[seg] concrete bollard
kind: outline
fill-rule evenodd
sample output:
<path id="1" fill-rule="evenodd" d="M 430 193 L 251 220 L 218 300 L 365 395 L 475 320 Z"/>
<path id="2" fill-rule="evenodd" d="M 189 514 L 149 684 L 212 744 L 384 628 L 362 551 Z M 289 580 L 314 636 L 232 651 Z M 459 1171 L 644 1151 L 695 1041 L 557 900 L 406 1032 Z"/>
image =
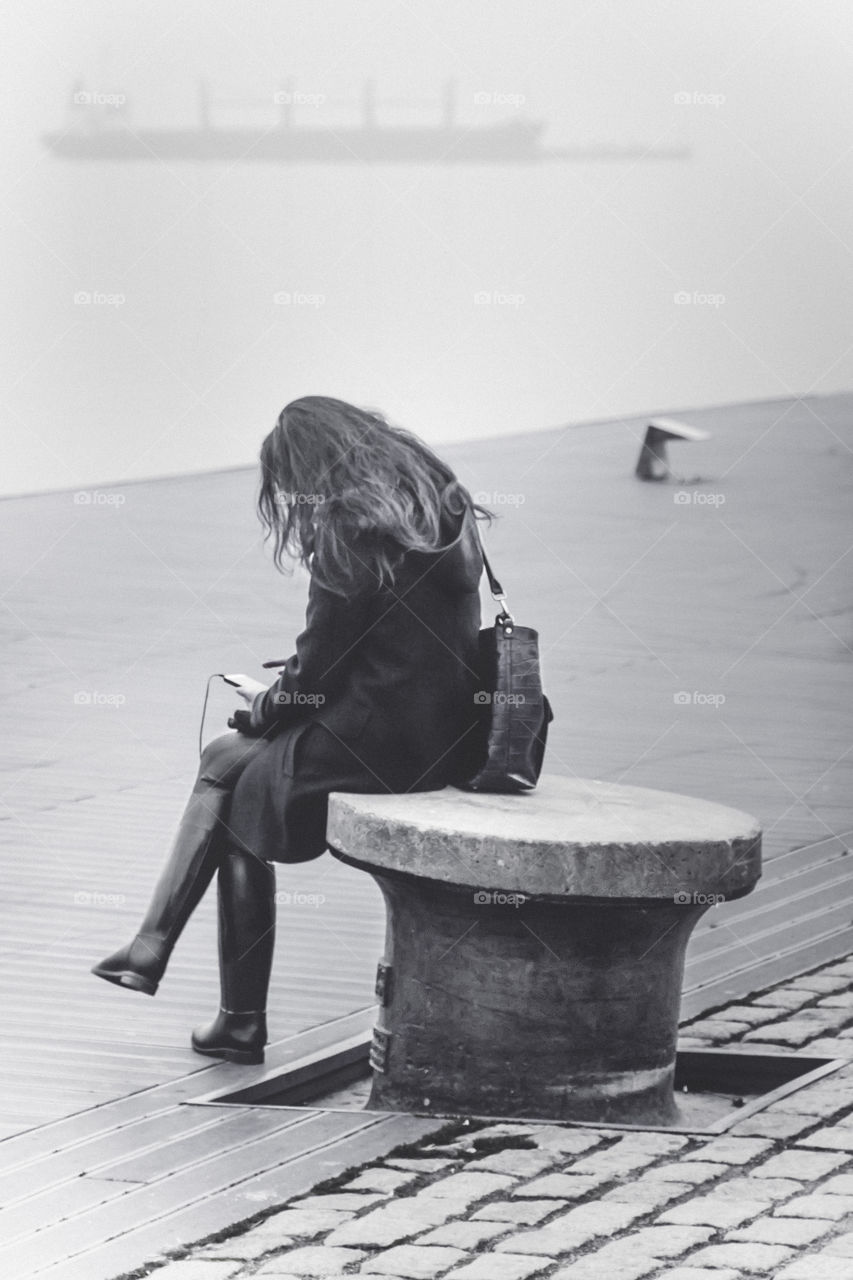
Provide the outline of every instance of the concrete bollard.
<path id="1" fill-rule="evenodd" d="M 546 775 L 530 795 L 483 795 L 456 790 L 388 795 L 334 794 L 329 803 L 328 842 L 336 857 L 375 876 L 387 905 L 386 948 L 376 979 L 380 1010 L 370 1057 L 374 1072 L 370 1108 L 418 1112 L 665 1125 L 678 1119 L 672 1090 L 685 951 L 693 927 L 706 910 L 749 893 L 760 876 L 761 833 L 754 818 L 737 810 L 668 792 Z"/>

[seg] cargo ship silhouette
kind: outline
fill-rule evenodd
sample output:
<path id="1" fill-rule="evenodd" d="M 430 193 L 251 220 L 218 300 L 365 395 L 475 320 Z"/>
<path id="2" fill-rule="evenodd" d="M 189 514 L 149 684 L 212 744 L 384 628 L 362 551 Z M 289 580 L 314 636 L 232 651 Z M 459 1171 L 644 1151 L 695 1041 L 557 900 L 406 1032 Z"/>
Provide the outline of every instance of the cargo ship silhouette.
<path id="1" fill-rule="evenodd" d="M 43 135 L 42 142 L 56 157 L 86 160 L 169 160 L 366 163 L 373 162 L 424 162 L 448 164 L 477 162 L 530 163 L 563 159 L 686 159 L 688 148 L 613 144 L 548 149 L 541 144 L 547 123 L 515 116 L 492 123 L 461 124 L 457 122 L 455 82 L 446 82 L 439 124 L 393 125 L 379 124 L 374 83 L 367 81 L 362 92 L 360 123 L 346 126 L 325 123 L 295 124 L 295 109 L 326 105 L 325 95 L 297 93 L 292 80 L 262 105 L 278 108 L 273 124 L 234 127 L 213 124 L 212 100 L 205 82 L 199 85 L 199 123 L 193 128 L 137 128 L 131 126 L 125 95 L 89 92 L 78 81 L 70 92 L 67 128 Z M 500 106 L 503 97 L 512 105 L 520 95 L 478 94 L 473 98 Z M 258 108 L 258 100 L 217 99 L 217 104 Z"/>

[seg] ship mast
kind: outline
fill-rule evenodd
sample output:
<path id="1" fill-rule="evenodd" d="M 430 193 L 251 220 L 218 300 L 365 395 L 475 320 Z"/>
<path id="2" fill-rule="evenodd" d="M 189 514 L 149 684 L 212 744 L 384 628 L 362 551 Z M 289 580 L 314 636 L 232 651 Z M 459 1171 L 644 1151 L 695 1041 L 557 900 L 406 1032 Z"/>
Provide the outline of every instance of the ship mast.
<path id="1" fill-rule="evenodd" d="M 444 129 L 452 130 L 456 124 L 457 81 L 453 78 L 449 78 L 444 82 L 442 100 L 442 116 Z"/>
<path id="2" fill-rule="evenodd" d="M 375 83 L 371 78 L 364 82 L 362 94 L 362 105 L 363 127 L 366 130 L 372 130 L 377 127 L 375 103 Z"/>
<path id="3" fill-rule="evenodd" d="M 206 79 L 200 79 L 198 83 L 198 96 L 199 126 L 201 130 L 207 131 L 211 129 L 210 95 L 208 85 Z"/>
<path id="4" fill-rule="evenodd" d="M 280 102 L 279 123 L 281 128 L 290 128 L 293 123 L 293 106 L 295 78 L 291 76 L 284 80 L 280 96 Z"/>

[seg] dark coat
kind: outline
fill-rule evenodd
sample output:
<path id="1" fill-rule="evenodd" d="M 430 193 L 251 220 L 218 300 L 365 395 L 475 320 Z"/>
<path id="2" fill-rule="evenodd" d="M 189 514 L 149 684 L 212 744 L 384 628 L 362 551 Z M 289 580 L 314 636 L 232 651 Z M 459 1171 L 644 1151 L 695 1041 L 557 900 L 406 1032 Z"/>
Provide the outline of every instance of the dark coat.
<path id="1" fill-rule="evenodd" d="M 443 541 L 437 552 L 408 552 L 396 574 L 393 587 L 364 589 L 345 599 L 311 580 L 305 628 L 296 640 L 296 650 L 271 688 L 257 697 L 242 723 L 246 732 L 269 739 L 269 745 L 251 758 L 234 786 L 227 826 L 236 842 L 269 861 L 306 861 L 324 853 L 328 794 L 333 791 L 380 793 L 438 789 L 457 779 L 467 766 L 466 750 L 474 742 L 482 554 L 473 514 L 446 508 L 442 519 Z"/>

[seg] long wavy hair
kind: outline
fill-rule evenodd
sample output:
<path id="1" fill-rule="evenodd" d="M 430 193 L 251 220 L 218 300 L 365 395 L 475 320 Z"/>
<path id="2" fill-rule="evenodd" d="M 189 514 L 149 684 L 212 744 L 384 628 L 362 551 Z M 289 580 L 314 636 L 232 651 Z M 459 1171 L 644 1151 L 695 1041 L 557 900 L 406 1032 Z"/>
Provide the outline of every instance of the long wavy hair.
<path id="1" fill-rule="evenodd" d="M 460 516 L 467 507 L 477 518 L 491 520 L 494 513 L 474 501 L 449 467 L 413 433 L 389 423 L 380 412 L 362 409 L 331 397 L 307 396 L 288 403 L 261 447 L 258 513 L 268 537 L 274 540 L 274 565 L 283 572 L 285 555 L 303 564 L 322 585 L 341 595 L 352 594 L 356 583 L 372 582 L 375 588 L 392 584 L 401 559 L 410 550 L 431 551 L 442 545 L 441 516 L 445 509 Z"/>

